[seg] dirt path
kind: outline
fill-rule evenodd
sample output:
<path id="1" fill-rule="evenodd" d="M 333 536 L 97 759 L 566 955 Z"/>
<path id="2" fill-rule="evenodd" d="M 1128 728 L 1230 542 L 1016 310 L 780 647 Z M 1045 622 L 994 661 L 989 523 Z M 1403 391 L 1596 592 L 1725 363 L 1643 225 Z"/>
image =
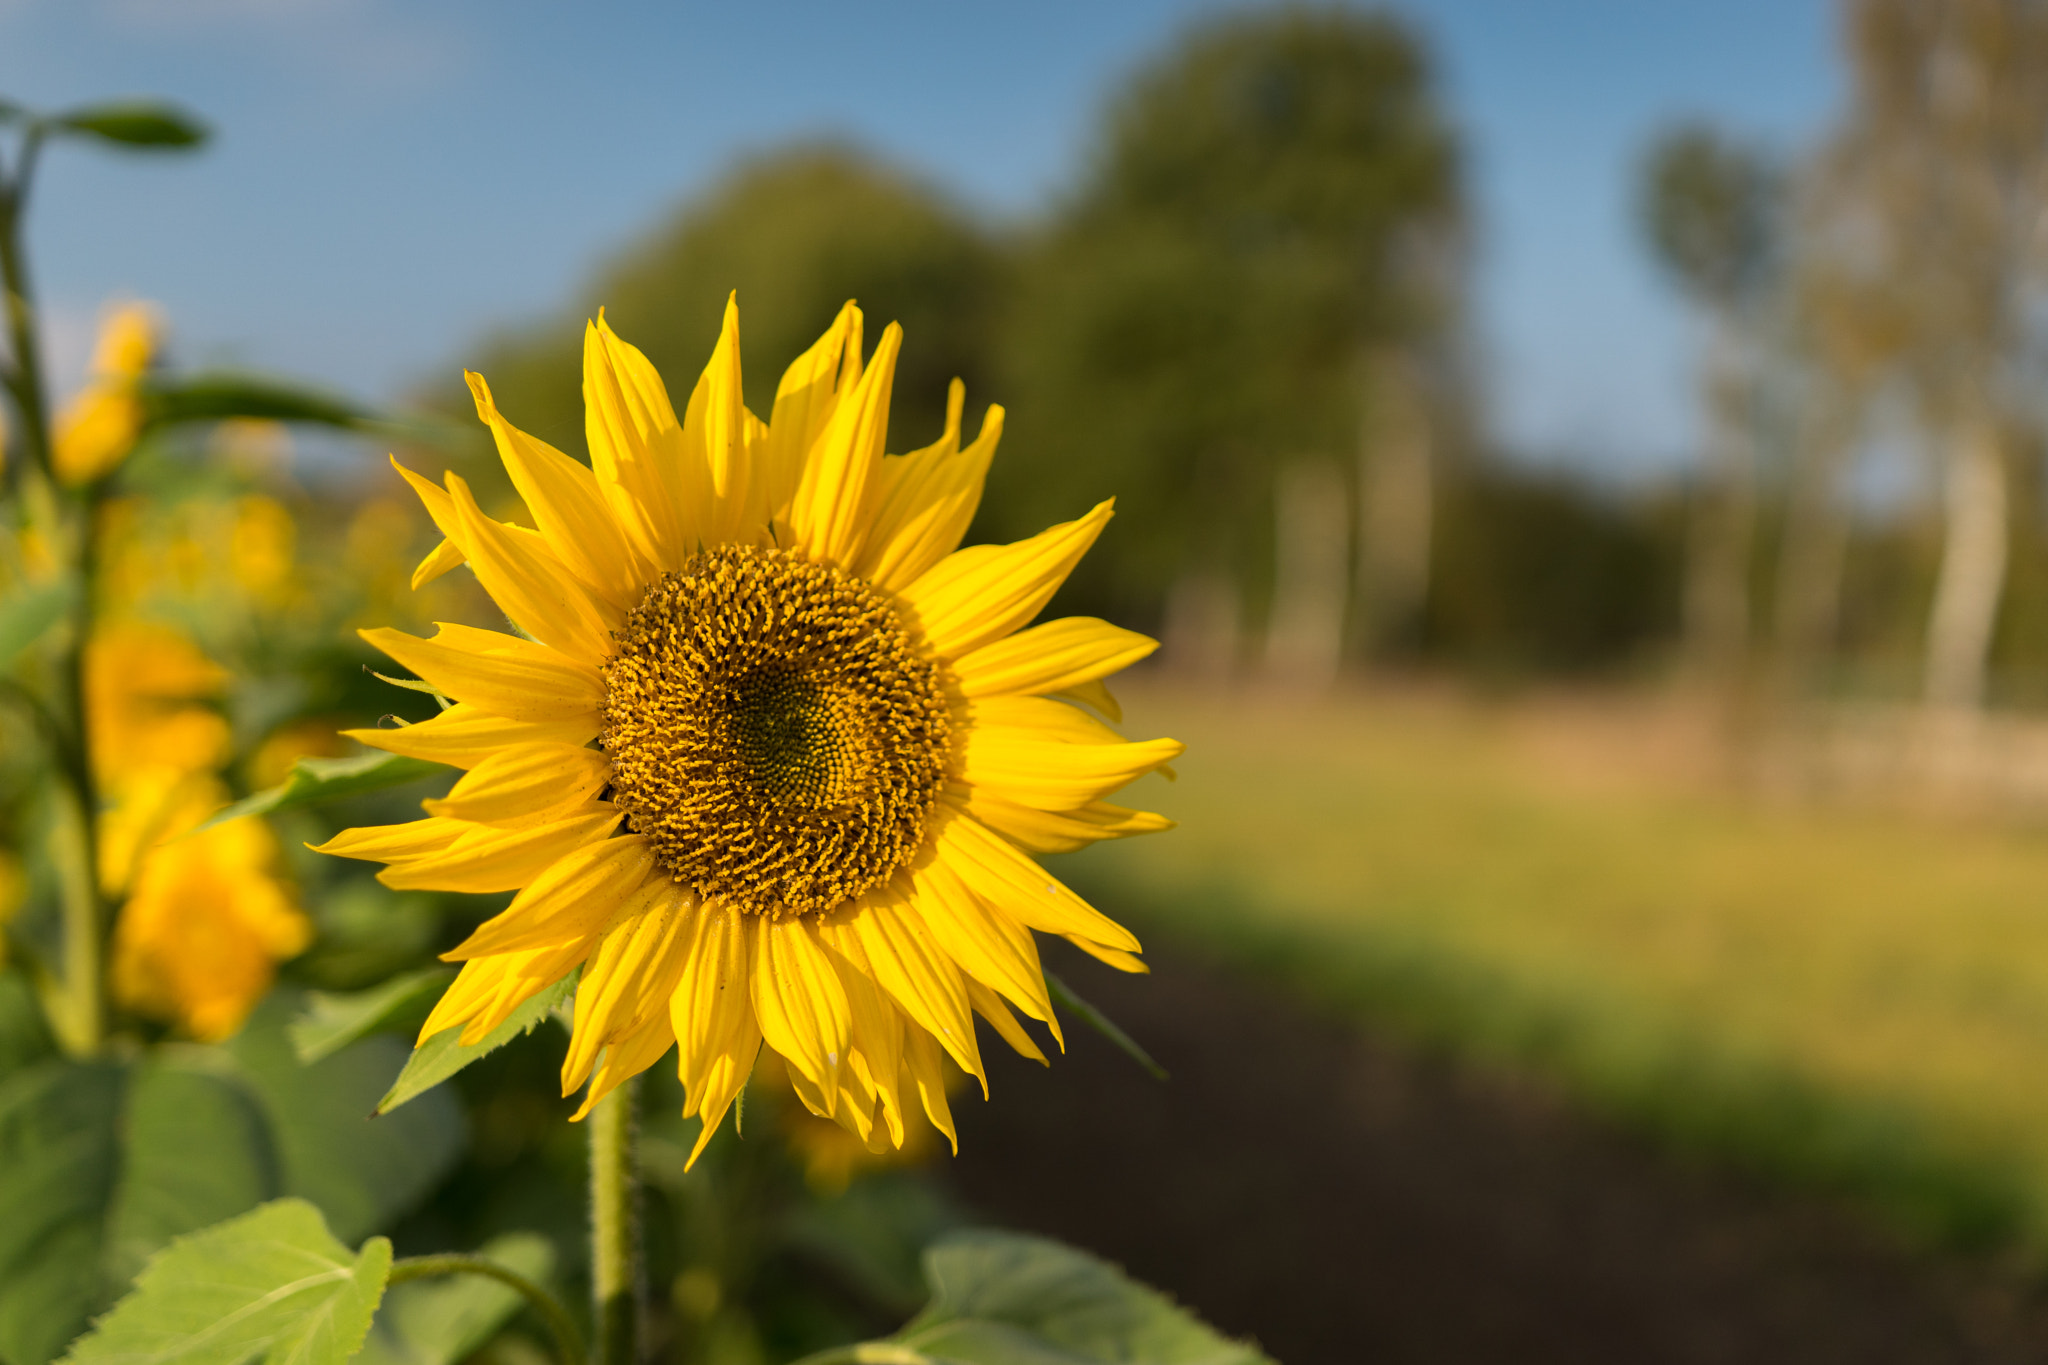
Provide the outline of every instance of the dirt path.
<path id="1" fill-rule="evenodd" d="M 1003 1224 L 1060 1236 L 1115 1260 L 1234 1333 L 1255 1337 L 1284 1365 L 1597 1362 L 1642 1365 L 2012 1362 L 2048 1360 L 2048 1293 L 2022 1290 L 1990 1269 L 1910 1256 L 1826 1205 L 1678 1164 L 1521 1086 L 1417 1058 L 1184 956 L 1153 953 L 1154 976 L 1135 980 L 1052 956 L 1051 964 L 1145 1042 L 1174 1077 L 1158 1085 L 1092 1034 L 1075 1032 L 1051 1071 L 991 1052 L 995 1104 L 960 1103 L 962 1155 L 949 1169 L 961 1198 Z"/>

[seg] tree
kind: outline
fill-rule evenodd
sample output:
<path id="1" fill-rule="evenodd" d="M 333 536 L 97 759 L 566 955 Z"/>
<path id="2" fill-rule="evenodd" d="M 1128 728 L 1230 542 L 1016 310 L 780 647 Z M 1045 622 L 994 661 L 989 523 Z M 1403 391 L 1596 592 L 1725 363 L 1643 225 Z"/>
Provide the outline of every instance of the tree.
<path id="1" fill-rule="evenodd" d="M 985 521 L 1004 535 L 1118 492 L 1128 513 L 1075 593 L 1146 612 L 1170 600 L 1224 627 L 1208 652 L 1236 650 L 1235 601 L 1267 599 L 1283 655 L 1322 671 L 1334 659 L 1352 597 L 1356 497 L 1367 486 L 1357 467 L 1376 355 L 1403 354 L 1424 375 L 1456 323 L 1462 209 L 1455 142 L 1437 106 L 1420 43 L 1393 17 L 1324 9 L 1253 13 L 1206 22 L 1138 74 L 1110 111 L 1091 172 L 1028 257 L 1005 341 L 1018 454 L 996 472 Z"/>
<path id="2" fill-rule="evenodd" d="M 582 449 L 581 322 L 602 306 L 621 335 L 645 351 L 681 402 L 711 353 L 728 292 L 739 291 L 748 406 L 766 416 L 783 368 L 818 337 L 847 299 L 857 298 L 869 322 L 869 345 L 889 320 L 904 324 L 905 344 L 895 382 L 889 449 L 900 452 L 929 442 L 942 429 L 950 379 L 966 381 L 971 409 L 992 401 L 989 337 L 1007 269 L 1001 247 L 963 212 L 915 179 L 848 147 L 798 147 L 747 162 L 599 270 L 566 316 L 519 328 L 488 343 L 476 364 L 500 395 L 508 417 L 568 451 Z M 467 394 L 458 394 L 451 405 L 466 412 Z"/>
<path id="3" fill-rule="evenodd" d="M 1694 665 L 1705 676 L 1731 685 L 1743 672 L 1751 634 L 1750 586 L 1758 481 L 1757 414 L 1761 317 L 1776 262 L 1777 175 L 1763 158 L 1701 125 L 1672 129 L 1653 145 L 1642 167 L 1641 212 L 1645 233 L 1659 262 L 1706 316 L 1709 337 L 1700 375 L 1706 451 L 1687 567 L 1685 630 Z"/>

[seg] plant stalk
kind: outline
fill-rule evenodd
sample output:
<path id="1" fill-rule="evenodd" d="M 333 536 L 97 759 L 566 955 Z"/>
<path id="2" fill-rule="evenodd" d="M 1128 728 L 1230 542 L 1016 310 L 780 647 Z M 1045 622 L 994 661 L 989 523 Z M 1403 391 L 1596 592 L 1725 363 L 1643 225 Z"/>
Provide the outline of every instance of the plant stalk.
<path id="1" fill-rule="evenodd" d="M 593 1322 L 596 1365 L 636 1365 L 639 1273 L 634 1151 L 636 1079 L 624 1081 L 594 1107 L 589 1117 L 592 1249 Z"/>
<path id="2" fill-rule="evenodd" d="M 71 551 L 74 585 L 71 630 L 57 662 L 54 744 L 64 791 L 58 816 L 63 941 L 61 1042 L 72 1055 L 91 1056 L 102 1048 L 107 1030 L 104 953 L 110 917 L 100 886 L 98 863 L 98 794 L 91 765 L 84 658 L 91 631 L 97 567 L 98 491 L 89 488 L 75 498 L 51 498 L 49 512 L 56 524 L 46 528 L 51 544 Z M 0 292 L 4 297 L 12 366 L 8 376 L 22 428 L 22 440 L 37 474 L 47 487 L 55 487 L 53 443 L 31 288 L 22 243 L 23 218 L 44 133 L 32 122 L 24 135 L 14 174 L 0 182 Z"/>
<path id="3" fill-rule="evenodd" d="M 561 1365 L 586 1365 L 586 1358 L 580 1337 L 563 1305 L 543 1287 L 507 1268 L 480 1256 L 449 1253 L 403 1258 L 392 1263 L 387 1284 L 398 1284 L 409 1280 L 460 1274 L 475 1274 L 495 1279 L 521 1294 L 544 1322 L 555 1342 Z"/>

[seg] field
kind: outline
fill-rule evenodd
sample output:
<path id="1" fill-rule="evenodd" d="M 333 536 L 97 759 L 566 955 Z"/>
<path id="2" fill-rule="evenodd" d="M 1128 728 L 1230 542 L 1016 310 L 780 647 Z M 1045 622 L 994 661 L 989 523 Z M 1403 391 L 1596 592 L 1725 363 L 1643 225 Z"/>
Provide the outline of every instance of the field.
<path id="1" fill-rule="evenodd" d="M 1102 847 L 1064 862 L 1067 875 L 1155 939 L 1234 962 L 1423 1044 L 1548 1080 L 1583 1104 L 1713 1158 L 1850 1196 L 1908 1233 L 1950 1245 L 2048 1253 L 2048 836 L 2024 826 L 1918 816 L 1876 807 L 1765 802 L 1716 777 L 1694 730 L 1643 702 L 1589 700 L 1493 706 L 1429 696 L 1361 694 L 1325 704 L 1154 687 L 1128 689 L 1129 732 L 1173 734 L 1191 744 L 1174 785 L 1153 778 L 1131 796 L 1181 820 L 1178 833 Z"/>

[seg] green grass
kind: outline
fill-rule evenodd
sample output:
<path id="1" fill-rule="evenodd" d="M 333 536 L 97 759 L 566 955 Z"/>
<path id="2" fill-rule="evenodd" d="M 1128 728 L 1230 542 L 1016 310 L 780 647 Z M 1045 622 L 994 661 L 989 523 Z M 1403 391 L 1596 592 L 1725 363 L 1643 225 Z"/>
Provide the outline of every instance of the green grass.
<path id="1" fill-rule="evenodd" d="M 1151 937 L 1190 945 L 1275 975 L 1327 1004 L 1465 1055 L 1544 1075 L 1593 1108 L 1651 1128 L 1682 1147 L 1854 1196 L 1908 1231 L 1959 1245 L 2010 1245 L 2048 1257 L 2048 836 L 1867 810 L 1776 810 L 1670 776 L 1612 724 L 1592 754 L 1520 718 L 1415 702 L 1300 708 L 1157 693 L 1130 698 L 1131 734 L 1171 733 L 1191 744 L 1175 786 L 1149 779 L 1134 796 L 1182 821 L 1179 832 L 1106 846 L 1065 862 L 1075 882 Z"/>

